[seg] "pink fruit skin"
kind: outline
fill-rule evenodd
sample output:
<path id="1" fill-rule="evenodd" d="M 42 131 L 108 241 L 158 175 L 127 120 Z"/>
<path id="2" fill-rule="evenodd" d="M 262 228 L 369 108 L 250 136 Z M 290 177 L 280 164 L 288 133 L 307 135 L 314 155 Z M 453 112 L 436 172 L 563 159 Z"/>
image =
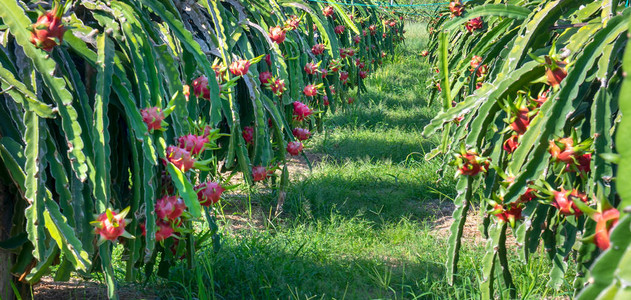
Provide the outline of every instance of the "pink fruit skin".
<path id="1" fill-rule="evenodd" d="M 309 130 L 301 128 L 294 128 L 292 132 L 295 138 L 296 137 L 298 140 L 303 141 L 309 139 L 309 138 L 311 134 Z"/>
<path id="2" fill-rule="evenodd" d="M 311 75 L 315 74 L 318 70 L 318 68 L 316 64 L 312 63 L 307 63 L 304 68 L 304 70 L 306 73 Z"/>
<path id="3" fill-rule="evenodd" d="M 63 40 L 63 36 L 66 30 L 61 21 L 61 12 L 59 7 L 55 6 L 52 10 L 40 16 L 32 26 L 31 38 L 31 42 L 39 48 L 48 52 L 52 51 L 54 47 L 61 44 Z"/>
<path id="4" fill-rule="evenodd" d="M 294 110 L 294 118 L 299 121 L 303 121 L 304 119 L 312 114 L 312 110 L 306 105 L 305 104 L 298 101 L 293 102 Z"/>
<path id="5" fill-rule="evenodd" d="M 253 167 L 252 172 L 254 182 L 261 181 L 267 178 L 268 174 L 268 173 L 265 167 L 259 166 L 255 166 L 257 167 Z"/>
<path id="6" fill-rule="evenodd" d="M 158 229 L 155 235 L 156 241 L 159 242 L 163 241 L 168 238 L 172 236 L 174 232 L 174 230 L 170 224 L 166 222 L 159 220 L 158 219 L 157 225 Z"/>
<path id="7" fill-rule="evenodd" d="M 261 83 L 261 84 L 265 85 L 270 83 L 273 77 L 271 72 L 264 71 L 266 72 L 261 72 L 259 75 L 259 79 Z"/>
<path id="8" fill-rule="evenodd" d="M 251 64 L 249 60 L 239 60 L 232 62 L 232 63 L 229 68 L 230 71 L 233 75 L 238 76 L 242 76 L 248 73 L 249 69 L 249 68 Z"/>
<path id="9" fill-rule="evenodd" d="M 594 214 L 593 219 L 597 222 L 595 232 L 594 241 L 597 246 L 602 250 L 607 250 L 610 246 L 610 237 L 609 235 L 612 228 L 616 225 L 618 221 L 620 216 L 620 212 L 615 208 L 611 208 L 600 213 L 600 212 Z"/>
<path id="10" fill-rule="evenodd" d="M 587 196 L 580 193 L 575 189 L 570 192 L 562 188 L 561 187 L 560 191 L 553 191 L 554 197 L 552 205 L 558 209 L 561 214 L 567 216 L 571 215 L 580 216 L 583 212 L 579 210 L 575 203 L 572 201 L 571 197 L 579 198 L 582 202 L 587 202 Z"/>
<path id="11" fill-rule="evenodd" d="M 317 44 L 312 47 L 312 53 L 315 55 L 320 55 L 324 53 L 325 49 L 325 45 L 323 44 Z"/>
<path id="12" fill-rule="evenodd" d="M 206 144 L 209 143 L 209 139 L 205 136 L 198 136 L 190 134 L 189 135 L 183 136 L 178 139 L 179 144 L 180 148 L 186 149 L 188 151 L 193 155 L 197 155 L 203 152 Z"/>
<path id="13" fill-rule="evenodd" d="M 218 202 L 222 194 L 226 190 L 219 183 L 215 182 L 206 182 L 196 187 L 196 190 L 200 190 L 197 193 L 199 201 L 202 206 L 209 206 Z"/>
<path id="14" fill-rule="evenodd" d="M 193 80 L 192 84 L 194 93 L 196 97 L 201 97 L 207 100 L 211 99 L 210 98 L 210 91 L 208 88 L 208 80 L 206 76 L 201 76 Z"/>
<path id="15" fill-rule="evenodd" d="M 251 144 L 253 143 L 254 133 L 254 128 L 250 126 L 247 126 L 243 128 L 243 130 L 242 135 L 247 144 Z"/>
<path id="16" fill-rule="evenodd" d="M 281 26 L 271 27 L 269 34 L 270 39 L 274 42 L 278 44 L 279 44 L 283 43 L 286 37 L 286 33 L 283 28 L 279 27 Z"/>
<path id="17" fill-rule="evenodd" d="M 158 218 L 165 220 L 173 221 L 181 216 L 186 207 L 182 199 L 176 196 L 168 196 L 157 200 L 155 207 L 155 211 Z"/>
<path id="18" fill-rule="evenodd" d="M 125 228 L 126 222 L 122 215 L 112 212 L 114 217 L 113 219 L 117 225 L 113 224 L 108 218 L 106 213 L 103 213 L 95 220 L 101 223 L 95 228 L 95 233 L 107 240 L 114 241 L 119 237 L 125 232 Z"/>
<path id="19" fill-rule="evenodd" d="M 292 141 L 294 142 L 289 142 L 286 148 L 287 152 L 292 155 L 294 156 L 299 155 L 303 148 L 303 144 L 302 143 L 297 141 Z"/>
<path id="20" fill-rule="evenodd" d="M 143 121 L 147 126 L 149 131 L 158 130 L 162 129 L 162 122 L 165 118 L 164 114 L 159 107 L 152 107 L 141 110 L 141 114 Z"/>
<path id="21" fill-rule="evenodd" d="M 342 34 L 345 30 L 346 29 L 344 25 L 339 25 L 334 28 L 334 32 L 337 34 Z"/>
<path id="22" fill-rule="evenodd" d="M 308 85 L 303 89 L 303 93 L 308 97 L 312 97 L 316 95 L 317 95 L 317 89 L 315 85 Z"/>
<path id="23" fill-rule="evenodd" d="M 178 168 L 184 172 L 188 171 L 194 166 L 195 160 L 191 155 L 191 153 L 185 149 L 173 146 L 169 146 L 166 151 L 167 153 L 167 157 L 168 161 L 174 164 Z"/>

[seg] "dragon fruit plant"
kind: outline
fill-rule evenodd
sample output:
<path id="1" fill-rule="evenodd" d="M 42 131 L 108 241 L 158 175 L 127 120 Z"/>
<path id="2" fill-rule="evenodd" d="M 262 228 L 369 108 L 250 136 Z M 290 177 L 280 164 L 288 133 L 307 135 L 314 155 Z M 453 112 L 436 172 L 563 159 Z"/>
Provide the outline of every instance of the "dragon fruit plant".
<path id="1" fill-rule="evenodd" d="M 514 282 L 508 261 L 514 256 L 525 262 L 544 246 L 551 265 L 547 286 L 559 291 L 571 271 L 575 273 L 573 299 L 615 299 L 630 276 L 622 275 L 630 256 L 631 194 L 626 190 L 631 155 L 625 143 L 631 136 L 624 114 L 631 115 L 623 101 L 630 88 L 624 77 L 631 68 L 627 43 L 629 9 L 624 1 L 611 1 L 611 7 L 590 1 L 583 3 L 548 0 L 499 3 L 491 0 L 475 1 L 454 0 L 445 5 L 427 25 L 430 39 L 423 54 L 437 71 L 428 78 L 427 85 L 433 87 L 431 98 L 440 102 L 442 110 L 423 130 L 425 136 L 442 135 L 441 143 L 426 158 L 452 161 L 458 175 L 458 187 L 446 265 L 447 278 L 452 284 L 456 277 L 464 227 L 469 209 L 477 205 L 484 214 L 479 226 L 488 246 L 485 255 L 479 263 L 481 299 L 517 298 L 524 293 Z M 588 33 L 583 24 L 599 24 Z M 515 244 L 508 243 L 508 235 L 515 237 Z M 501 280 L 502 291 L 495 290 Z"/>
<path id="2" fill-rule="evenodd" d="M 220 245 L 214 205 L 228 187 L 217 169 L 242 174 L 246 185 L 265 180 L 280 170 L 287 176 L 288 143 L 311 138 L 329 109 L 346 103 L 352 85 L 354 94 L 365 93 L 355 59 L 367 63 L 373 71 L 382 51 L 392 54 L 402 35 L 402 21 L 393 27 L 380 21 L 397 19 L 399 15 L 370 6 L 353 13 L 350 8 L 309 2 L 298 6 L 282 6 L 281 10 L 265 2 L 250 11 L 252 3 L 244 0 L 195 2 L 145 0 L 93 1 L 39 1 L 37 10 L 31 1 L 0 0 L 0 83 L 0 137 L 0 190 L 2 206 L 16 212 L 17 224 L 0 219 L 0 238 L 24 241 L 14 251 L 19 261 L 10 261 L 12 272 L 0 275 L 1 287 L 15 278 L 32 285 L 51 272 L 58 280 L 69 280 L 69 274 L 101 272 L 108 287 L 108 298 L 117 299 L 116 280 L 147 281 L 153 276 L 167 276 L 161 271 L 184 261 L 189 268 L 195 265 L 197 248 Z M 123 276 L 114 273 L 115 258 L 124 260 Z M 286 180 L 265 181 L 280 190 L 286 189 Z M 123 257 L 111 257 L 115 242 L 124 250 Z M 347 86 L 338 81 L 341 71 L 349 74 Z M 308 90 L 308 97 L 301 92 L 309 83 L 317 88 Z M 300 152 L 298 144 L 292 144 L 291 153 Z M 358 39 L 366 30 L 376 34 Z M 237 48 L 230 38 L 239 36 Z M 343 48 L 346 59 L 337 57 Z M 380 37 L 388 31 L 387 41 Z"/>

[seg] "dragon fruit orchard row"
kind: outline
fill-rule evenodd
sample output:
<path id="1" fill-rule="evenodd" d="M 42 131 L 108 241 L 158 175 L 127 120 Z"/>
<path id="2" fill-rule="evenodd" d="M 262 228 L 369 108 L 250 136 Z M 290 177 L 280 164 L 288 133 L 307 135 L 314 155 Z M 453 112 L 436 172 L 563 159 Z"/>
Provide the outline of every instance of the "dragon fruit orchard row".
<path id="1" fill-rule="evenodd" d="M 94 272 L 104 272 L 110 298 L 116 298 L 117 271 L 113 270 L 112 251 L 121 246 L 125 267 L 122 273 L 127 281 L 147 280 L 153 273 L 167 278 L 169 267 L 184 259 L 189 266 L 195 265 L 195 252 L 203 247 L 220 245 L 214 207 L 226 191 L 236 187 L 227 182 L 239 172 L 246 183 L 267 186 L 280 197 L 287 187 L 287 157 L 301 154 L 314 132 L 321 128 L 325 113 L 351 105 L 366 90 L 363 81 L 391 55 L 403 38 L 403 23 L 397 15 L 368 6 L 352 10 L 342 6 L 317 3 L 271 5 L 268 1 L 210 1 L 204 4 L 191 1 L 125 0 L 55 2 L 49 5 L 27 0 L 0 0 L 0 86 L 0 187 L 14 217 L 0 220 L 0 242 L 19 241 L 10 250 L 17 255 L 9 262 L 12 278 L 0 277 L 0 286 L 15 278 L 19 284 L 35 284 L 54 267 L 56 280 L 68 280 L 72 273 L 88 277 Z"/>

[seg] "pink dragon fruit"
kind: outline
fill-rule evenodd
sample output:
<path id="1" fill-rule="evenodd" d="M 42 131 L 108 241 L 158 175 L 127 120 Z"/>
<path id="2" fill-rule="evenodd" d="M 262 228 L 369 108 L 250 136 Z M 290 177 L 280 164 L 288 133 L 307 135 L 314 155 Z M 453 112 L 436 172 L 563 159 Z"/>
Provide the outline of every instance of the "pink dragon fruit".
<path id="1" fill-rule="evenodd" d="M 293 102 L 294 109 L 293 116 L 294 114 L 294 119 L 298 121 L 302 121 L 306 118 L 312 114 L 312 111 L 308 106 L 301 102 L 297 101 Z"/>
<path id="2" fill-rule="evenodd" d="M 334 8 L 332 6 L 328 6 L 324 8 L 322 12 L 325 17 L 329 17 L 334 15 Z"/>
<path id="3" fill-rule="evenodd" d="M 324 44 L 317 44 L 312 47 L 312 53 L 315 55 L 322 55 L 324 53 L 325 49 L 326 48 Z"/>
<path id="4" fill-rule="evenodd" d="M 302 143 L 297 141 L 293 141 L 288 143 L 286 149 L 288 153 L 294 156 L 299 155 L 303 148 L 303 144 Z"/>
<path id="5" fill-rule="evenodd" d="M 156 224 L 158 228 L 157 232 L 155 233 L 155 237 L 157 242 L 160 242 L 165 240 L 173 235 L 175 231 L 171 225 L 170 223 L 160 220 L 158 220 Z"/>
<path id="6" fill-rule="evenodd" d="M 210 91 L 208 88 L 208 81 L 207 77 L 202 75 L 194 80 L 193 80 L 192 84 L 193 88 L 193 91 L 196 97 L 200 97 L 200 96 L 204 99 L 209 100 L 210 98 Z"/>
<path id="7" fill-rule="evenodd" d="M 251 144 L 253 143 L 254 135 L 254 128 L 250 126 L 247 126 L 243 128 L 243 130 L 242 135 L 247 144 Z"/>
<path id="8" fill-rule="evenodd" d="M 202 206 L 209 206 L 216 203 L 220 200 L 222 193 L 226 190 L 219 183 L 215 182 L 207 182 L 199 185 L 194 189 L 198 190 L 197 194 L 199 201 Z"/>
<path id="9" fill-rule="evenodd" d="M 368 72 L 366 71 L 360 71 L 359 74 L 360 78 L 363 79 L 367 78 L 368 74 Z"/>
<path id="10" fill-rule="evenodd" d="M 195 160 L 191 155 L 191 153 L 185 149 L 173 146 L 169 146 L 166 150 L 167 156 L 167 160 L 173 164 L 178 168 L 184 172 L 188 171 L 194 166 Z"/>
<path id="11" fill-rule="evenodd" d="M 186 207 L 183 200 L 176 196 L 168 196 L 157 200 L 155 207 L 155 211 L 158 218 L 160 219 L 172 221 L 175 220 L 181 216 Z"/>
<path id="12" fill-rule="evenodd" d="M 189 134 L 181 137 L 180 136 L 178 140 L 180 148 L 186 149 L 188 151 L 193 155 L 197 155 L 203 152 L 206 144 L 210 142 L 207 136 L 197 136 L 192 134 Z"/>
<path id="13" fill-rule="evenodd" d="M 95 221 L 91 222 L 92 225 L 96 227 L 94 233 L 100 235 L 99 244 L 101 244 L 107 240 L 114 241 L 121 236 L 129 238 L 133 238 L 129 233 L 125 231 L 125 225 L 131 221 L 124 218 L 128 213 L 131 208 L 128 207 L 119 213 L 112 211 L 108 209 L 103 213 L 98 216 Z"/>
<path id="14" fill-rule="evenodd" d="M 339 25 L 334 28 L 334 31 L 336 34 L 340 34 L 344 33 L 344 32 L 346 28 L 344 25 Z"/>
<path id="15" fill-rule="evenodd" d="M 261 84 L 265 85 L 270 84 L 273 79 L 272 73 L 270 72 L 264 71 L 266 72 L 261 72 L 259 75 L 259 79 L 261 83 Z"/>
<path id="16" fill-rule="evenodd" d="M 249 60 L 242 59 L 242 60 L 233 61 L 229 68 L 230 71 L 233 75 L 238 76 L 242 76 L 248 73 L 251 64 Z"/>
<path id="17" fill-rule="evenodd" d="M 313 74 L 317 73 L 318 70 L 318 66 L 315 64 L 311 62 L 305 65 L 304 70 L 307 74 L 313 75 Z"/>
<path id="18" fill-rule="evenodd" d="M 360 44 L 361 40 L 361 36 L 354 36 L 353 39 L 354 44 Z"/>
<path id="19" fill-rule="evenodd" d="M 268 172 L 266 168 L 262 166 L 254 166 L 252 170 L 253 179 L 255 182 L 265 180 L 268 176 Z"/>
<path id="20" fill-rule="evenodd" d="M 311 134 L 309 130 L 302 128 L 294 128 L 292 132 L 295 138 L 296 137 L 298 140 L 303 141 L 309 139 L 309 138 Z M 328 99 L 327 100 L 328 102 Z"/>
<path id="21" fill-rule="evenodd" d="M 316 95 L 317 95 L 318 91 L 316 86 L 312 84 L 309 84 L 311 85 L 307 85 L 303 90 L 303 93 L 308 97 L 312 97 Z"/>
<path id="22" fill-rule="evenodd" d="M 286 90 L 284 80 L 277 79 L 271 86 L 271 89 L 274 94 L 280 97 L 284 92 Z"/>
<path id="23" fill-rule="evenodd" d="M 62 22 L 61 18 L 63 14 L 63 10 L 57 3 L 51 10 L 38 17 L 37 21 L 32 25 L 31 32 L 31 42 L 38 48 L 50 52 L 56 46 L 61 44 L 63 40 L 63 36 L 66 30 Z"/>
<path id="24" fill-rule="evenodd" d="M 158 130 L 162 129 L 162 123 L 165 118 L 165 115 L 159 107 L 152 107 L 145 109 L 141 109 L 141 114 L 143 121 L 147 126 L 149 131 Z"/>
<path id="25" fill-rule="evenodd" d="M 274 42 L 278 44 L 279 44 L 283 43 L 286 37 L 286 33 L 284 29 L 279 26 L 275 26 L 275 27 L 270 28 L 269 35 L 270 39 Z"/>

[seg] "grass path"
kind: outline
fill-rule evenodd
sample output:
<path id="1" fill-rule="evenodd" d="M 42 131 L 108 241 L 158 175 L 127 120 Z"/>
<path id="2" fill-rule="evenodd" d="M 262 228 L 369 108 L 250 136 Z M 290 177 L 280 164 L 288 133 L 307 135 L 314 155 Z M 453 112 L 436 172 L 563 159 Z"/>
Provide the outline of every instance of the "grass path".
<path id="1" fill-rule="evenodd" d="M 454 195 L 454 181 L 448 178 L 437 183 L 439 162 L 422 160 L 423 152 L 431 150 L 438 138 L 424 139 L 419 132 L 439 110 L 434 106 L 428 106 L 426 82 L 430 69 L 418 54 L 423 46 L 425 33 L 420 25 L 408 27 L 407 47 L 401 48 L 393 63 L 388 64 L 371 76 L 367 84 L 369 90 L 353 107 L 329 116 L 325 132 L 317 135 L 307 146 L 310 156 L 317 159 L 312 172 L 305 172 L 293 180 L 284 205 L 284 212 L 279 218 L 270 218 L 269 212 L 275 205 L 275 199 L 264 193 L 254 194 L 250 200 L 253 208 L 248 212 L 243 212 L 245 198 L 226 198 L 224 210 L 229 211 L 221 221 L 223 247 L 220 252 L 204 254 L 197 268 L 191 273 L 184 268 L 172 270 L 172 280 L 187 288 L 178 297 L 189 298 L 201 291 L 194 278 L 204 278 L 204 288 L 224 299 L 398 299 L 431 298 L 470 299 L 477 296 L 477 263 L 483 256 L 482 245 L 472 238 L 465 242 L 460 264 L 461 276 L 454 287 L 447 285 L 444 276 L 444 267 L 447 231 L 436 222 L 441 216 L 450 214 L 449 206 L 450 200 L 441 195 Z M 528 298 L 529 293 L 548 294 L 541 282 L 545 282 L 547 262 L 534 260 L 514 273 L 522 294 Z"/>

